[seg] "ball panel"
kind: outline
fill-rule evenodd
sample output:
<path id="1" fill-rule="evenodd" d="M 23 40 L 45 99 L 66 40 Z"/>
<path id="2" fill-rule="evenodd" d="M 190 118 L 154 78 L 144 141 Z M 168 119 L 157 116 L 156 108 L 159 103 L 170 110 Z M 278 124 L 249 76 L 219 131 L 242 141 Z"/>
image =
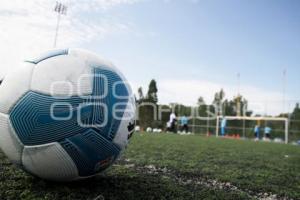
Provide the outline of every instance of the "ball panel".
<path id="1" fill-rule="evenodd" d="M 94 68 L 98 68 L 102 69 L 109 70 L 113 71 L 118 74 L 118 75 L 122 81 L 127 83 L 127 81 L 125 77 L 119 69 L 111 62 L 103 58 L 98 55 L 86 50 L 80 49 L 76 49 L 76 48 L 74 49 L 69 49 L 68 54 L 68 55 L 76 57 L 80 57 L 80 58 L 85 60 L 86 64 Z M 132 94 L 131 89 L 128 84 L 126 86 L 128 91 Z"/>
<path id="2" fill-rule="evenodd" d="M 118 156 L 120 152 L 120 149 L 110 141 L 105 138 L 92 129 L 91 129 L 83 133 L 69 138 L 61 142 L 60 143 L 73 160 L 77 167 L 81 177 L 87 177 L 95 174 L 102 171 L 112 164 L 112 163 Z"/>
<path id="3" fill-rule="evenodd" d="M 122 111 L 122 107 L 122 106 L 127 105 L 128 99 L 121 99 L 116 97 L 113 93 L 115 83 L 123 82 L 120 76 L 116 72 L 109 70 L 97 68 L 95 68 L 95 73 L 103 75 L 107 77 L 108 83 L 107 88 L 108 92 L 105 98 L 102 98 L 98 100 L 109 108 L 107 113 L 106 114 L 106 119 L 110 119 L 106 125 L 106 126 L 98 128 L 100 132 L 105 133 L 106 137 L 110 140 L 113 140 L 116 134 L 120 124 L 122 120 L 122 116 L 124 112 L 124 107 Z M 129 95 L 128 91 L 125 84 L 121 84 L 120 86 L 123 94 L 125 94 Z M 121 111 L 119 112 L 114 112 L 116 111 L 114 106 L 119 104 L 120 105 L 121 105 L 119 109 L 121 109 Z M 96 79 L 94 87 L 97 88 L 99 84 Z M 119 118 L 116 118 L 115 115 L 119 115 Z M 98 89 L 100 92 L 101 90 Z"/>
<path id="4" fill-rule="evenodd" d="M 78 49 L 74 48 L 75 49 L 70 48 L 68 52 L 68 55 L 78 58 L 83 59 L 86 63 L 87 65 L 95 67 L 100 66 L 102 67 L 100 68 L 105 68 L 109 69 L 116 70 L 116 69 L 113 64 L 109 61 L 105 59 L 104 59 L 97 55 L 88 51 L 82 49 Z"/>
<path id="5" fill-rule="evenodd" d="M 130 100 L 127 105 L 123 115 L 122 118 L 122 120 L 117 132 L 113 140 L 114 143 L 118 145 L 121 149 L 123 149 L 127 146 L 128 142 L 134 131 L 135 125 L 135 103 Z"/>
<path id="6" fill-rule="evenodd" d="M 130 120 L 123 120 L 120 125 L 116 135 L 114 139 L 113 138 L 113 142 L 117 145 L 122 149 L 123 149 L 128 145 L 128 141 L 129 135 L 128 127 L 130 124 Z"/>
<path id="7" fill-rule="evenodd" d="M 23 166 L 26 170 L 35 175 L 41 178 L 56 181 L 69 181 L 74 180 L 79 177 L 77 168 L 73 161 L 64 149 L 60 145 L 59 143 L 52 143 L 47 145 L 37 146 L 25 146 L 23 151 L 22 160 Z"/>
<path id="8" fill-rule="evenodd" d="M 28 63 L 23 63 L 25 64 L 21 68 L 16 71 L 12 72 L 5 77 L 1 85 L 0 86 L 0 92 L 1 96 L 0 101 L 0 112 L 5 114 L 9 114 L 10 111 L 17 101 L 29 90 L 30 86 L 32 73 L 35 65 Z"/>
<path id="9" fill-rule="evenodd" d="M 55 49 L 57 50 L 52 50 L 48 51 L 41 55 L 35 58 L 30 59 L 26 60 L 26 62 L 33 63 L 33 64 L 37 64 L 42 61 L 48 59 L 52 57 L 63 55 L 67 55 L 68 54 L 68 50 L 66 49 Z"/>
<path id="10" fill-rule="evenodd" d="M 122 119 L 123 111 L 118 112 L 120 119 L 115 119 L 113 105 L 120 103 L 127 106 L 128 99 L 118 99 L 110 92 L 103 98 L 95 98 L 95 96 L 102 96 L 104 84 L 101 76 L 95 76 L 93 85 L 93 95 L 87 98 L 73 97 L 66 99 L 58 99 L 48 95 L 39 94 L 35 92 L 28 92 L 18 103 L 13 109 L 10 115 L 11 121 L 15 129 L 17 134 L 24 145 L 39 145 L 59 141 L 65 138 L 84 132 L 92 127 L 101 135 L 112 141 L 116 134 Z M 112 91 L 113 83 L 121 81 L 120 77 L 115 73 L 111 71 L 99 69 L 95 69 L 95 74 L 105 75 L 107 77 L 108 91 Z M 70 118 L 62 120 L 58 120 L 53 117 L 70 116 Z M 123 93 L 129 95 L 125 83 L 122 87 Z M 61 108 L 62 104 L 66 105 L 67 102 L 70 107 Z M 80 116 L 81 125 L 78 121 L 78 116 Z M 53 105 L 59 105 L 56 110 Z M 105 126 L 98 126 L 104 123 L 105 123 Z"/>
<path id="11" fill-rule="evenodd" d="M 90 95 L 92 92 L 92 83 L 93 79 L 92 74 L 92 70 L 90 66 L 86 64 L 85 60 L 78 57 L 67 55 L 62 55 L 60 56 L 52 57 L 41 62 L 37 64 L 32 77 L 31 90 L 44 94 L 61 97 L 65 97 L 85 95 Z"/>
<path id="12" fill-rule="evenodd" d="M 37 145 L 41 145 L 58 141 L 70 136 L 72 136 L 85 130 L 85 128 L 81 127 L 77 124 L 77 109 L 79 104 L 82 103 L 82 99 L 77 97 L 70 98 L 68 101 L 61 99 L 57 99 L 50 96 L 44 95 L 39 94 L 34 92 L 28 92 L 18 103 L 13 109 L 10 115 L 10 119 L 13 126 L 18 136 L 24 145 L 30 146 Z M 82 111 L 83 115 L 87 117 L 92 113 L 91 108 Z M 64 117 L 71 114 L 71 118 L 67 120 L 59 120 L 56 118 Z M 55 102 L 58 106 L 53 108 L 53 116 L 51 116 L 51 106 L 55 104 Z M 71 111 L 69 107 L 62 107 L 67 101 L 71 106 Z"/>
<path id="13" fill-rule="evenodd" d="M 21 163 L 21 157 L 23 146 L 15 134 L 13 128 L 12 128 L 10 123 L 9 118 L 7 115 L 3 114 L 0 113 L 0 146 L 2 150 L 12 162 L 18 165 L 22 164 Z"/>
<path id="14" fill-rule="evenodd" d="M 86 63 L 94 68 L 98 68 L 108 70 L 114 71 L 119 76 L 123 83 L 125 83 L 125 84 L 130 95 L 128 96 L 132 96 L 132 91 L 130 86 L 127 80 L 121 71 L 111 62 L 103 58 L 98 55 L 86 50 L 80 49 L 75 49 L 77 48 L 73 49 L 69 49 L 68 54 L 69 55 L 71 55 L 75 57 L 80 57 L 80 58 L 85 60 Z"/>

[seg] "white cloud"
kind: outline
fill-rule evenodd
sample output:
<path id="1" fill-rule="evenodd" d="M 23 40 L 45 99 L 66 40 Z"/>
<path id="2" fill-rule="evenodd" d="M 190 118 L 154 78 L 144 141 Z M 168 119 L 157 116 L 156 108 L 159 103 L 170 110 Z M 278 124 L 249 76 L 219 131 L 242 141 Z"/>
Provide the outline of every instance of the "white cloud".
<path id="1" fill-rule="evenodd" d="M 0 78 L 5 75 L 8 71 L 15 68 L 24 59 L 47 49 L 52 48 L 55 30 L 57 16 L 53 10 L 55 5 L 55 0 L 2 0 L 0 3 L 0 64 Z M 74 1 L 68 0 L 61 0 L 69 7 L 67 16 L 63 16 L 58 41 L 58 47 L 71 47 L 78 46 L 82 43 L 102 39 L 110 35 L 122 32 L 134 32 L 134 25 L 129 22 L 125 22 L 117 18 L 110 16 L 109 9 L 115 6 L 136 3 L 144 0 L 88 0 L 78 0 Z M 223 84 L 202 80 L 162 80 L 158 82 L 160 102 L 165 103 L 176 102 L 190 105 L 194 105 L 199 96 L 203 96 L 207 102 L 211 102 L 215 92 L 223 88 L 226 93 L 228 98 L 232 98 L 236 93 L 237 89 L 236 86 Z M 278 113 L 282 111 L 282 94 L 279 92 L 266 90 L 250 86 L 241 86 L 241 93 L 253 104 L 252 107 L 261 107 L 269 113 Z M 100 14 L 100 18 L 90 17 L 96 14 Z M 148 33 L 154 36 L 159 33 L 154 32 Z M 196 3 L 198 0 L 189 0 Z M 293 106 L 295 102 L 289 103 Z M 274 99 L 279 100 L 277 103 Z M 140 34 L 137 31 L 136 35 Z M 139 84 L 132 84 L 136 86 Z M 169 0 L 167 2 L 173 2 Z"/>
<path id="2" fill-rule="evenodd" d="M 57 15 L 54 11 L 55 0 L 31 0 L 27 1 L 21 0 L 5 0 L 0 2 L 0 55 L 0 79 L 9 71 L 19 65 L 20 61 L 53 47 Z M 87 2 L 82 0 L 77 1 L 65 0 L 60 1 L 64 3 L 69 7 L 67 16 L 62 16 L 57 47 L 70 47 L 79 46 L 81 43 L 91 41 L 102 39 L 112 34 L 128 32 L 132 31 L 132 25 L 128 22 L 123 22 L 117 18 L 111 17 L 107 11 L 110 7 L 125 4 L 132 4 L 138 2 L 138 0 L 91 0 Z M 106 12 L 101 14 L 101 18 L 95 17 L 83 17 L 88 12 L 89 15 L 97 15 L 102 10 L 106 10 Z"/>
<path id="3" fill-rule="evenodd" d="M 89 0 L 87 4 L 87 1 L 85 0 L 77 0 L 73 7 L 74 10 L 77 11 L 89 11 L 93 10 L 108 9 L 114 6 L 116 6 L 126 4 L 132 4 L 142 1 L 140 0 Z M 70 6 L 73 6 L 71 5 L 73 4 L 69 3 Z"/>

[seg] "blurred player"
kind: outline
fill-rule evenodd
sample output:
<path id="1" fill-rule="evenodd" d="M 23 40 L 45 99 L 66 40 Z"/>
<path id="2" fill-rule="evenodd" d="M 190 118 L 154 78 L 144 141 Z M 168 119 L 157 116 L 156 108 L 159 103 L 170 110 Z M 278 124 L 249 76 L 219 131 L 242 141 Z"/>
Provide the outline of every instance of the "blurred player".
<path id="1" fill-rule="evenodd" d="M 258 140 L 260 136 L 259 134 L 260 132 L 260 126 L 257 124 L 254 129 L 254 133 L 255 139 L 257 139 Z"/>
<path id="2" fill-rule="evenodd" d="M 227 121 L 225 117 L 224 116 L 221 122 L 221 135 L 224 136 L 225 136 L 226 132 Z"/>
<path id="3" fill-rule="evenodd" d="M 266 126 L 264 130 L 265 137 L 269 139 L 270 139 L 272 129 L 268 126 Z"/>
<path id="4" fill-rule="evenodd" d="M 188 120 L 186 116 L 182 116 L 180 119 L 181 127 L 181 132 L 189 133 L 188 132 Z"/>
<path id="5" fill-rule="evenodd" d="M 176 133 L 176 126 L 175 128 L 176 124 L 176 115 L 173 111 L 170 115 L 169 123 L 171 124 L 170 131 L 173 131 L 171 132 Z"/>

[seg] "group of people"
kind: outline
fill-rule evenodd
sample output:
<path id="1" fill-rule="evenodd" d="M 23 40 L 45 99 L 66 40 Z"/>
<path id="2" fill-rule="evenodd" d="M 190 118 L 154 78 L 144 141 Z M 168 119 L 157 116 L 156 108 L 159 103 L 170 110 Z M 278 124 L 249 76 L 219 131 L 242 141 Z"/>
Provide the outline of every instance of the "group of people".
<path id="1" fill-rule="evenodd" d="M 221 122 L 221 135 L 224 136 L 225 136 L 226 132 L 227 121 L 225 117 L 224 117 Z M 260 122 L 258 122 L 256 126 L 255 124 L 254 131 L 254 135 L 256 139 L 259 139 L 260 137 L 260 131 L 261 133 L 260 128 L 261 130 L 260 126 Z M 265 126 L 264 131 L 264 137 L 268 139 L 270 139 L 271 135 L 271 133 L 272 129 L 268 126 Z"/>
<path id="2" fill-rule="evenodd" d="M 180 125 L 180 132 L 183 132 L 188 133 L 189 131 L 188 122 L 188 118 L 184 115 L 178 118 L 177 117 L 174 111 L 170 115 L 169 120 L 167 123 L 167 132 L 170 132 L 177 133 L 177 119 L 179 119 Z M 227 121 L 225 117 L 224 117 L 221 122 L 221 135 L 224 136 L 225 136 L 226 132 Z M 260 123 L 257 123 L 254 128 L 254 135 L 256 139 L 259 139 L 261 130 Z M 264 129 L 264 137 L 268 139 L 270 139 L 272 130 L 269 126 L 265 126 Z"/>
<path id="3" fill-rule="evenodd" d="M 177 122 L 177 118 L 175 113 L 173 111 L 170 115 L 169 120 L 167 123 L 167 132 L 170 132 L 177 133 L 177 127 L 176 129 Z M 188 118 L 184 115 L 179 118 L 180 122 L 180 131 L 182 132 L 186 132 L 187 134 L 189 130 L 188 125 Z"/>
<path id="4" fill-rule="evenodd" d="M 272 129 L 268 126 L 265 126 L 264 131 L 264 137 L 270 139 L 271 135 L 271 133 Z M 261 125 L 257 124 L 254 129 L 254 135 L 256 139 L 259 139 L 260 137 L 260 126 Z"/>

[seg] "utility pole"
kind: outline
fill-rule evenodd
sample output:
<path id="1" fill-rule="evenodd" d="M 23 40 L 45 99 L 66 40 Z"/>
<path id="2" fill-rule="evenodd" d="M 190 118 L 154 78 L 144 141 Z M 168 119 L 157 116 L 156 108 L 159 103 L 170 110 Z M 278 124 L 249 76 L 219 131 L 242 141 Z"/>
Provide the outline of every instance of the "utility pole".
<path id="1" fill-rule="evenodd" d="M 240 77 L 241 77 L 240 73 L 237 74 L 238 84 L 238 96 L 240 96 Z"/>
<path id="2" fill-rule="evenodd" d="M 56 46 L 58 34 L 60 21 L 61 17 L 61 15 L 66 15 L 67 13 L 67 6 L 66 6 L 61 3 L 57 1 L 55 6 L 54 11 L 57 12 L 57 22 L 55 34 L 54 40 L 54 44 L 53 47 L 55 48 Z"/>
<path id="3" fill-rule="evenodd" d="M 286 69 L 283 70 L 282 85 L 283 83 L 282 90 L 283 94 L 282 92 L 283 97 L 282 95 L 283 99 L 283 109 L 282 107 L 283 111 L 282 109 L 283 114 L 287 111 L 285 110 L 286 106 L 285 103 L 286 105 L 286 79 L 287 73 Z"/>
<path id="4" fill-rule="evenodd" d="M 240 87 L 240 73 L 237 74 L 238 84 L 237 99 L 237 116 L 241 116 L 241 102 Z"/>

